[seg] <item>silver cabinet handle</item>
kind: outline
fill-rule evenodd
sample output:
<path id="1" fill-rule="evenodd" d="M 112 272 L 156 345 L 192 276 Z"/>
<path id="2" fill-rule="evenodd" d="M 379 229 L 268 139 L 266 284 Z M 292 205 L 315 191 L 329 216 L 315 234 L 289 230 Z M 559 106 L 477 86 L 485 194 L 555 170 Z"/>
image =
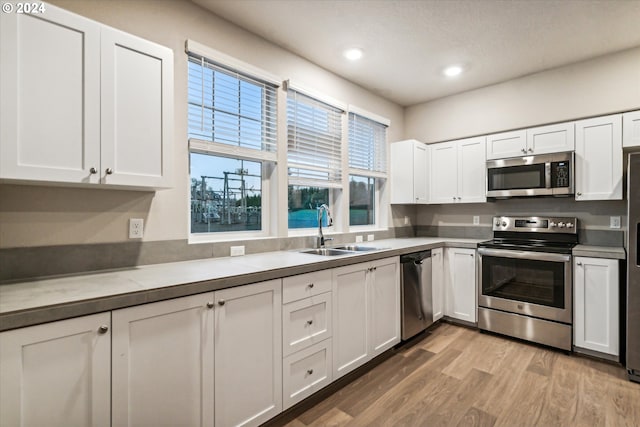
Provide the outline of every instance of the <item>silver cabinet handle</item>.
<path id="1" fill-rule="evenodd" d="M 312 325 L 313 324 L 313 320 L 309 320 L 305 323 L 307 323 L 307 325 Z"/>
<path id="2" fill-rule="evenodd" d="M 452 197 L 454 201 L 456 200 L 456 196 L 454 196 Z"/>
<path id="3" fill-rule="evenodd" d="M 207 302 L 207 305 L 206 303 L 207 308 L 211 309 L 214 308 L 214 302 L 210 301 L 211 302 Z"/>
<path id="4" fill-rule="evenodd" d="M 226 301 L 223 299 L 222 299 L 218 301 L 218 303 L 220 306 L 224 306 Z"/>
<path id="5" fill-rule="evenodd" d="M 528 149 L 529 152 L 533 152 L 533 149 L 531 148 Z"/>
<path id="6" fill-rule="evenodd" d="M 92 174 L 96 174 L 97 173 L 97 169 L 95 167 L 91 167 L 90 169 L 90 173 Z"/>
<path id="7" fill-rule="evenodd" d="M 580 196 L 583 194 L 581 192 L 577 192 L 577 195 Z"/>
<path id="8" fill-rule="evenodd" d="M 578 266 L 582 266 L 583 265 L 582 262 L 577 262 L 576 266 L 577 265 Z"/>
<path id="9" fill-rule="evenodd" d="M 113 174 L 113 169 L 111 168 L 107 168 L 105 171 L 107 175 L 109 175 Z"/>
<path id="10" fill-rule="evenodd" d="M 106 325 L 101 325 L 98 329 L 98 333 L 103 334 L 107 333 L 109 329 L 110 328 Z"/>
<path id="11" fill-rule="evenodd" d="M 468 254 L 472 257 L 474 257 L 474 254 Z"/>
<path id="12" fill-rule="evenodd" d="M 313 373 L 313 369 L 308 369 L 307 372 L 308 375 L 312 375 Z"/>
<path id="13" fill-rule="evenodd" d="M 526 153 L 526 149 L 524 148 L 521 149 L 522 153 Z"/>
<path id="14" fill-rule="evenodd" d="M 314 283 L 311 283 L 306 286 L 311 289 L 314 288 Z"/>

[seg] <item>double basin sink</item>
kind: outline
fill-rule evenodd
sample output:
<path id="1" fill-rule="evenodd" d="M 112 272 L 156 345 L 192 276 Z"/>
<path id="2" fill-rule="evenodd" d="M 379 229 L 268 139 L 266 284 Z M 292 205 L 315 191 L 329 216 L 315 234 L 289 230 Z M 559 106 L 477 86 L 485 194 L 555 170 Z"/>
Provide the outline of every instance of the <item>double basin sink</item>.
<path id="1" fill-rule="evenodd" d="M 375 247 L 371 246 L 364 246 L 352 244 L 348 245 L 344 245 L 336 246 L 325 248 L 305 249 L 298 252 L 308 254 L 312 254 L 324 256 L 336 256 L 352 254 L 360 252 L 364 252 L 381 250 L 386 248 Z"/>

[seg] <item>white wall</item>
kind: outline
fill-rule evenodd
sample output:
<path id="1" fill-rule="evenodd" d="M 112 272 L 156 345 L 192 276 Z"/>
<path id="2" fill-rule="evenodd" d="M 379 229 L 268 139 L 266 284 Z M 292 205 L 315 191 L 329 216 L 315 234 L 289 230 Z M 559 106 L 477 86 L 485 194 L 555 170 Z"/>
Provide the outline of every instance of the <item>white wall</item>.
<path id="1" fill-rule="evenodd" d="M 428 143 L 437 142 L 574 119 L 636 109 L 640 108 L 640 47 L 534 74 L 502 83 L 420 104 L 406 108 L 404 138 L 412 138 Z"/>
<path id="2" fill-rule="evenodd" d="M 391 120 L 388 141 L 401 140 L 403 132 L 403 108 L 343 79 L 224 20 L 188 1 L 182 0 L 51 0 L 52 4 L 141 37 L 169 47 L 174 50 L 175 100 L 175 188 L 155 193 L 10 185 L 0 185 L 0 248 L 87 243 L 118 242 L 127 240 L 128 219 L 132 217 L 145 218 L 145 241 L 184 239 L 188 236 L 188 198 L 187 101 L 187 58 L 184 50 L 185 40 L 191 39 L 286 79 L 290 79 L 346 103 L 353 104 Z"/>

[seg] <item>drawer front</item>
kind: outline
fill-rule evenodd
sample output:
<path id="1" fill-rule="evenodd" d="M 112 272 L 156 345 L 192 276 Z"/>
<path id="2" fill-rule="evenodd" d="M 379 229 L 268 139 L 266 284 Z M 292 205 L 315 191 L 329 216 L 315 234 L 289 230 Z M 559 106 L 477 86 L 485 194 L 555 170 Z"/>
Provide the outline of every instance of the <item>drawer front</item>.
<path id="1" fill-rule="evenodd" d="M 283 304 L 302 299 L 330 291 L 332 287 L 331 270 L 324 270 L 295 276 L 283 278 Z"/>
<path id="2" fill-rule="evenodd" d="M 330 338 L 313 346 L 286 357 L 283 361 L 283 410 L 288 408 L 326 386 L 332 381 L 332 351 L 331 340 Z"/>
<path id="3" fill-rule="evenodd" d="M 331 302 L 332 304 L 331 292 L 322 294 L 283 305 L 283 355 L 288 355 L 314 344 L 324 340 L 331 336 L 331 325 L 332 317 Z"/>

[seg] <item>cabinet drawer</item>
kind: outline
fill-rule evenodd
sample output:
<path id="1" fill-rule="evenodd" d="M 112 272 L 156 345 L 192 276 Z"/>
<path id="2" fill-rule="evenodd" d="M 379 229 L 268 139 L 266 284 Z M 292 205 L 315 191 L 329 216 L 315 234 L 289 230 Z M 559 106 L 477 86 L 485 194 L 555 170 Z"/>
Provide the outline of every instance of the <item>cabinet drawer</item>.
<path id="1" fill-rule="evenodd" d="M 330 338 L 313 346 L 286 357 L 283 361 L 283 410 L 288 408 L 326 386 L 332 381 L 332 343 Z"/>
<path id="2" fill-rule="evenodd" d="M 331 293 L 322 294 L 283 305 L 283 355 L 288 355 L 311 345 L 319 342 L 331 336 L 331 300 Z"/>
<path id="3" fill-rule="evenodd" d="M 302 299 L 330 291 L 332 288 L 331 270 L 324 270 L 290 277 L 283 278 L 283 304 Z"/>

